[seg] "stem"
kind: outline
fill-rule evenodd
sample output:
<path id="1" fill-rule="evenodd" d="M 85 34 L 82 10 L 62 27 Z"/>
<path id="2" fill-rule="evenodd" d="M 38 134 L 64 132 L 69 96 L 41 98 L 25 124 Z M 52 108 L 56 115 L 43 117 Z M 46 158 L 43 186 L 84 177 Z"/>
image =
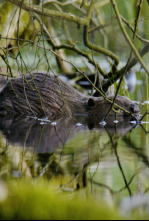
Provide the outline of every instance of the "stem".
<path id="1" fill-rule="evenodd" d="M 131 40 L 128 34 L 127 33 L 127 32 L 124 26 L 121 18 L 119 12 L 117 5 L 115 1 L 116 0 L 110 0 L 113 7 L 119 23 L 121 29 L 123 33 L 126 40 L 132 49 L 135 55 L 144 69 L 149 76 L 149 71 L 141 57 L 135 46 Z"/>

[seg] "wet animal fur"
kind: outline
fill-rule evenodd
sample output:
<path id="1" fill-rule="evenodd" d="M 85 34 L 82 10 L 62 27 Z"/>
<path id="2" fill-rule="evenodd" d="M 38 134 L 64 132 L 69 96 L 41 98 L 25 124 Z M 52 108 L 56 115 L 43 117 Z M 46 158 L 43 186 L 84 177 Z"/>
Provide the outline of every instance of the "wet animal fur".
<path id="1" fill-rule="evenodd" d="M 72 87 L 61 80 L 57 77 L 52 75 L 48 75 L 41 73 L 36 73 L 38 74 L 27 75 L 23 77 L 12 79 L 8 82 L 0 94 L 0 116 L 13 115 L 29 116 L 42 117 L 55 118 L 59 116 L 71 116 L 75 114 L 94 115 L 106 115 L 111 105 L 108 101 L 101 97 L 94 97 L 86 96 L 76 90 Z M 116 102 L 119 105 L 137 116 L 139 112 L 138 106 L 134 104 L 127 98 L 118 96 Z M 120 111 L 119 115 L 128 115 L 124 111 Z M 115 115 L 114 111 L 111 111 L 110 115 Z"/>

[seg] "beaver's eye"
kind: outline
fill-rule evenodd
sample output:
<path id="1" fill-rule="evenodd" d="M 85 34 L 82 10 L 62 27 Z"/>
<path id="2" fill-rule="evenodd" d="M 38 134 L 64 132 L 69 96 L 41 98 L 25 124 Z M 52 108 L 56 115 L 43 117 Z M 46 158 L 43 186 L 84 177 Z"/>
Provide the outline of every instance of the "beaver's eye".
<path id="1" fill-rule="evenodd" d="M 88 104 L 87 105 L 89 109 L 93 109 L 95 105 L 95 103 L 93 99 L 91 97 L 88 101 Z"/>
<path id="2" fill-rule="evenodd" d="M 134 113 L 134 108 L 132 107 L 130 107 L 130 112 L 133 113 Z"/>

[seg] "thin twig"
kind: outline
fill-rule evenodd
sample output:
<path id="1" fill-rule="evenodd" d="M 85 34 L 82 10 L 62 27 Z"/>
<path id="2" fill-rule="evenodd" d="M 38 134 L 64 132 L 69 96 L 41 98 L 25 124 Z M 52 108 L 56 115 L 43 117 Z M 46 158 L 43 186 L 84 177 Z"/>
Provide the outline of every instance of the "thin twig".
<path id="1" fill-rule="evenodd" d="M 124 23 L 130 28 L 130 31 L 131 29 L 133 33 L 134 31 L 134 29 L 126 19 L 121 15 L 121 18 Z M 144 43 L 149 43 L 149 40 L 143 38 L 138 34 L 136 32 L 136 37 L 141 41 Z"/>
<path id="2" fill-rule="evenodd" d="M 131 40 L 127 32 L 126 31 L 125 27 L 124 26 L 121 18 L 119 12 L 117 5 L 115 0 L 110 0 L 113 7 L 119 23 L 121 29 L 123 33 L 126 40 L 132 49 L 135 55 L 144 69 L 149 76 L 149 71 L 141 57 L 133 42 Z"/>
<path id="3" fill-rule="evenodd" d="M 124 172 L 123 168 L 121 164 L 120 159 L 118 155 L 117 148 L 117 143 L 115 144 L 113 140 L 113 138 L 107 130 L 107 132 L 108 134 L 113 148 L 114 150 L 118 165 L 122 175 L 125 185 L 128 191 L 130 198 L 132 195 L 132 194 L 128 183 Z"/>
<path id="4" fill-rule="evenodd" d="M 113 72 L 108 73 L 107 76 L 108 80 L 102 85 L 102 90 L 106 92 L 110 86 L 114 83 L 119 79 L 120 79 L 120 78 L 124 72 L 126 68 L 126 64 L 123 68 L 113 74 Z M 139 51 L 141 57 L 142 57 L 148 53 L 149 51 L 149 43 L 148 44 L 147 43 L 141 51 L 140 49 L 140 53 Z M 138 63 L 138 59 L 136 58 L 132 58 L 134 59 L 131 59 L 130 63 L 127 70 L 128 70 L 128 71 Z"/>
<path id="5" fill-rule="evenodd" d="M 89 21 L 88 17 L 84 18 L 81 18 L 69 13 L 58 12 L 58 11 L 48 9 L 44 8 L 44 13 L 41 8 L 42 7 L 35 5 L 37 6 L 32 6 L 27 3 L 23 4 L 21 4 L 21 0 L 7 0 L 10 2 L 18 6 L 19 7 L 23 7 L 21 8 L 29 12 L 33 12 L 46 17 L 52 17 L 64 19 L 74 22 L 81 25 L 87 25 L 88 23 L 88 19 Z"/>
<path id="6" fill-rule="evenodd" d="M 52 0 L 48 1 L 47 1 L 43 3 L 44 7 L 51 4 L 55 4 L 59 5 L 63 7 L 71 4 L 76 2 L 76 0 L 67 1 L 63 3 L 55 0 L 50 1 Z"/>
<path id="7" fill-rule="evenodd" d="M 125 75 L 127 73 L 130 62 L 132 57 L 133 50 L 131 47 L 131 50 L 129 58 L 125 68 L 124 72 L 123 72 L 118 85 L 113 101 L 113 103 L 109 109 L 109 110 L 106 116 L 105 117 L 105 121 L 106 119 L 107 118 L 108 118 L 111 111 L 112 110 L 117 97 L 122 83 Z M 138 27 L 139 22 L 139 18 L 141 10 L 142 0 L 140 0 L 140 3 L 138 7 L 138 11 L 137 16 L 135 22 L 135 26 L 133 35 L 132 42 L 134 43 L 135 38 L 137 29 Z"/>

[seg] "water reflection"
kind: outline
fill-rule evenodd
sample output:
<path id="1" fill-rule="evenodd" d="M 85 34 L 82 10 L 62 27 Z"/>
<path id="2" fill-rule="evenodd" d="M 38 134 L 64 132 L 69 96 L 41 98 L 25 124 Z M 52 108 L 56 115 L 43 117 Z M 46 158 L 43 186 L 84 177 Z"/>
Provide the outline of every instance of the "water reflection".
<path id="1" fill-rule="evenodd" d="M 73 118 L 67 118 L 55 119 L 51 122 L 39 120 L 31 118 L 18 119 L 14 118 L 10 119 L 0 119 L 0 128 L 1 132 L 0 139 L 1 148 L 0 155 L 0 179 L 28 176 L 32 178 L 44 177 L 49 180 L 58 179 L 58 185 L 62 190 L 73 191 L 84 187 L 88 188 L 88 191 L 96 195 L 98 190 L 99 195 L 107 196 L 109 202 L 109 196 L 120 194 L 132 196 L 134 193 L 138 193 L 138 183 L 143 193 L 148 187 L 148 182 L 146 182 L 149 177 L 149 173 L 148 169 L 149 163 L 148 154 L 146 151 L 146 146 L 141 146 L 143 138 L 140 143 L 139 137 L 141 133 L 145 134 L 141 127 L 138 125 L 130 123 L 130 118 L 121 119 L 109 118 L 104 127 L 100 124 L 102 117 L 94 117 L 76 116 Z M 121 122 L 116 124 L 116 121 Z"/>
<path id="2" fill-rule="evenodd" d="M 15 118 L 4 118 L 0 119 L 0 129 L 6 138 L 9 143 L 14 144 L 18 144 L 23 147 L 34 149 L 39 153 L 52 153 L 58 148 L 63 148 L 64 144 L 65 146 L 69 140 L 75 138 L 80 132 L 88 134 L 93 130 L 98 132 L 99 136 L 106 133 L 114 135 L 118 133 L 120 137 L 125 134 L 136 126 L 134 125 L 136 124 L 130 123 L 132 118 L 126 117 L 122 121 L 122 117 L 116 119 L 112 117 L 108 119 L 105 125 L 100 124 L 101 120 L 103 119 L 102 116 L 96 117 L 75 116 L 74 118 L 61 118 L 51 122 L 47 121 L 30 118 L 25 118 L 21 119 Z M 85 139 L 89 139 L 86 136 Z"/>

